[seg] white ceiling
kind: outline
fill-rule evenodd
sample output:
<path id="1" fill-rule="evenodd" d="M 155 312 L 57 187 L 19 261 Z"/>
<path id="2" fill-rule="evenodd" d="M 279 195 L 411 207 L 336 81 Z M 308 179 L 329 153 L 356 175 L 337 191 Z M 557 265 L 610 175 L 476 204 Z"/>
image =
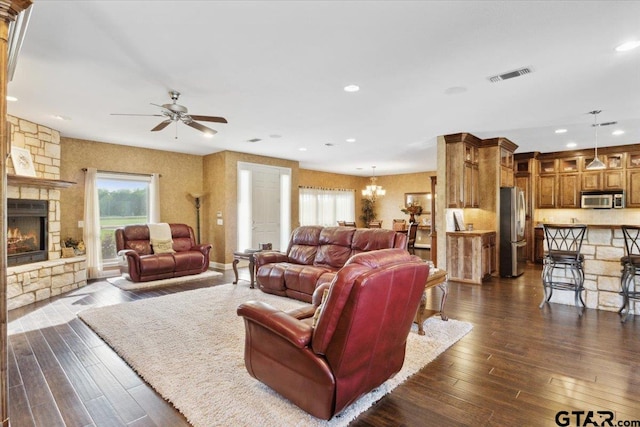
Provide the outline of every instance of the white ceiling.
<path id="1" fill-rule="evenodd" d="M 565 150 L 570 139 L 585 149 L 595 145 L 592 110 L 602 109 L 598 122 L 618 121 L 618 125 L 600 129 L 599 147 L 640 142 L 640 49 L 619 54 L 614 48 L 627 40 L 640 39 L 640 1 L 170 1 L 36 1 L 13 79 L 7 92 L 20 100 L 8 103 L 8 113 L 59 130 L 62 136 L 203 155 L 227 149 L 299 161 L 302 168 L 366 176 L 375 164 L 379 175 L 436 170 L 436 136 L 467 131 L 481 138 L 505 136 L 520 146 L 517 152 Z M 228 124 L 202 123 L 219 131 L 213 139 L 203 138 L 201 133 L 183 124 L 172 125 L 160 132 L 149 132 L 163 118 L 114 116 L 110 113 L 159 114 L 159 109 L 149 103 L 168 104 L 171 88 L 183 93 L 179 101 L 192 114 L 226 116 Z M 530 66 L 532 74 L 492 84 L 487 77 Z M 358 93 L 345 93 L 343 86 L 356 83 L 362 88 Z M 614 128 L 626 131 L 623 136 L 610 136 Z M 560 126 L 569 130 L 561 136 L 553 132 Z M 54 115 L 68 117 L 66 121 L 55 120 Z"/>

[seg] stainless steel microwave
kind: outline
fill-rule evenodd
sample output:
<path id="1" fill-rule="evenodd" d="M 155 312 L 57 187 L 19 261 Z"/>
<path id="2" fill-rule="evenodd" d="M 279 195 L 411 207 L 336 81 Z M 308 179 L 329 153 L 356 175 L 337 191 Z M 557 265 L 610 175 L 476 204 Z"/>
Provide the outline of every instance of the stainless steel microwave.
<path id="1" fill-rule="evenodd" d="M 625 196 L 623 190 L 615 190 L 611 191 L 583 191 L 581 194 L 581 207 L 584 208 L 600 209 L 623 208 L 625 207 Z"/>

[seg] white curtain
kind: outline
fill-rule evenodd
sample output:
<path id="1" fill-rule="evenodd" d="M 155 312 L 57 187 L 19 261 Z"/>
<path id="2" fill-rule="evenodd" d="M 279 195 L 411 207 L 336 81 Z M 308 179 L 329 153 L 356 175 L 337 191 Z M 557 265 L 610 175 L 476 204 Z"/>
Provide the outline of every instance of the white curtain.
<path id="1" fill-rule="evenodd" d="M 151 180 L 149 186 L 149 223 L 160 223 L 160 202 L 159 179 L 159 173 L 155 173 L 151 175 Z"/>
<path id="2" fill-rule="evenodd" d="M 102 270 L 100 227 L 100 219 L 99 202 L 97 184 L 97 170 L 94 168 L 88 168 L 85 175 L 84 220 L 84 226 L 83 237 L 86 249 L 87 269 L 88 279 L 101 277 Z"/>
<path id="3" fill-rule="evenodd" d="M 355 195 L 354 190 L 324 189 L 313 188 L 300 188 L 299 195 L 300 200 L 299 207 L 301 225 L 313 225 L 336 226 L 338 221 L 355 221 Z"/>

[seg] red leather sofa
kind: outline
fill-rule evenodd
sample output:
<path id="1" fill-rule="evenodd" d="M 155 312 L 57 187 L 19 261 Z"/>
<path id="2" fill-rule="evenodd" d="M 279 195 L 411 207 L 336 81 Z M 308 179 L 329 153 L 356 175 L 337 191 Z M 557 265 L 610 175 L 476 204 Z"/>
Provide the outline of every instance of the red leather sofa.
<path id="1" fill-rule="evenodd" d="M 391 248 L 406 248 L 406 235 L 392 230 L 380 229 L 367 229 L 343 227 L 301 226 L 293 231 L 286 253 L 276 252 L 261 252 L 254 254 L 256 270 L 256 280 L 259 288 L 264 292 L 292 298 L 311 303 L 314 291 L 320 284 L 330 282 L 338 271 L 352 256 L 363 252 Z"/>
<path id="2" fill-rule="evenodd" d="M 405 250 L 389 249 L 357 254 L 339 271 L 331 285 L 314 327 L 314 306 L 283 312 L 263 302 L 251 301 L 238 306 L 237 313 L 245 320 L 245 365 L 250 375 L 262 382 L 313 416 L 323 419 L 329 419 L 352 403 L 360 396 L 372 390 L 400 371 L 404 363 L 407 336 L 423 293 L 428 274 L 428 264 Z M 322 293 L 325 283 L 316 292 Z"/>
<path id="3" fill-rule="evenodd" d="M 172 247 L 175 253 L 154 253 L 150 240 L 148 225 L 141 224 L 139 225 L 129 225 L 115 230 L 116 246 L 120 260 L 120 267 L 121 273 L 129 275 L 133 282 L 142 282 L 189 275 L 198 274 L 207 270 L 209 266 L 209 255 L 212 244 L 196 244 L 193 228 L 185 224 L 169 224 L 173 242 Z"/>

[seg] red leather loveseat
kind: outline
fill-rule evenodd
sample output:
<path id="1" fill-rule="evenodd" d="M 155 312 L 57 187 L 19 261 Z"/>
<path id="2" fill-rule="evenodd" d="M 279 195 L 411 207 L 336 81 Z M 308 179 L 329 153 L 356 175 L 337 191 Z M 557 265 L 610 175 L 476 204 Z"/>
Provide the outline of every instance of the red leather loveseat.
<path id="1" fill-rule="evenodd" d="M 123 274 L 127 273 L 133 282 L 142 282 L 189 275 L 198 274 L 207 270 L 209 266 L 209 255 L 212 244 L 196 244 L 193 228 L 185 224 L 169 224 L 171 232 L 173 253 L 154 253 L 150 240 L 149 229 L 147 225 L 141 224 L 139 225 L 129 225 L 115 230 L 117 252 L 120 259 L 120 269 Z"/>
<path id="2" fill-rule="evenodd" d="M 311 303 L 314 291 L 320 284 L 330 282 L 338 271 L 352 256 L 362 252 L 392 248 L 406 249 L 406 234 L 384 229 L 367 229 L 343 227 L 301 226 L 293 231 L 286 253 L 276 252 L 260 252 L 253 255 L 257 272 L 256 279 L 259 288 L 264 292 L 292 298 Z"/>

